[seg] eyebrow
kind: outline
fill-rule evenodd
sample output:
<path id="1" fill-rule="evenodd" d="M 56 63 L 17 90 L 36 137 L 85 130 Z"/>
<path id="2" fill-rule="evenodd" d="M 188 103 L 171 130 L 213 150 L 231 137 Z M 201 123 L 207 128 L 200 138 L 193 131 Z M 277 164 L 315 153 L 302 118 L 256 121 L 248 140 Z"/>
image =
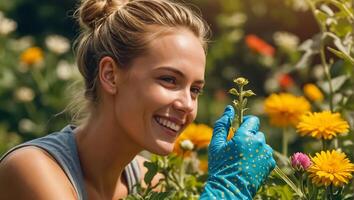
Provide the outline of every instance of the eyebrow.
<path id="1" fill-rule="evenodd" d="M 164 66 L 160 67 L 156 70 L 167 70 L 175 73 L 181 76 L 181 77 L 185 77 L 185 74 L 178 70 L 172 67 L 167 66 Z M 195 82 L 195 83 L 199 84 L 203 84 L 206 82 L 203 80 L 198 80 L 196 81 Z"/>

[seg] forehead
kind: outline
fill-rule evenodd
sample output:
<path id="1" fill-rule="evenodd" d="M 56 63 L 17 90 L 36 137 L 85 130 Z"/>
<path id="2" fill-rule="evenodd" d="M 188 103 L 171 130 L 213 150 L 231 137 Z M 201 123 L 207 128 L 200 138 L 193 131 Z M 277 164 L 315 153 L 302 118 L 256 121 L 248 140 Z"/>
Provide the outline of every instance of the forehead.
<path id="1" fill-rule="evenodd" d="M 182 71 L 183 73 L 195 76 L 199 79 L 203 79 L 204 75 L 206 58 L 202 43 L 191 31 L 184 29 L 179 29 L 172 32 L 165 33 L 157 37 L 149 43 L 148 47 L 145 53 L 137 58 L 133 62 L 133 68 L 140 66 L 142 71 L 152 69 L 164 66 L 172 67 Z"/>

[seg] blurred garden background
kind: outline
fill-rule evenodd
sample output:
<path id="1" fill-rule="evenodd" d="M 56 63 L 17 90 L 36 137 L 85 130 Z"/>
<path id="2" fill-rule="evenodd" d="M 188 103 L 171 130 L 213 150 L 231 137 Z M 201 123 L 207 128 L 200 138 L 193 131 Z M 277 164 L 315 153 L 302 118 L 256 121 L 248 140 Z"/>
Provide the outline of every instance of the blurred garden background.
<path id="1" fill-rule="evenodd" d="M 353 86 L 354 78 L 353 24 L 353 1 L 346 0 L 185 0 L 185 4 L 191 4 L 211 26 L 212 34 L 207 56 L 206 85 L 202 96 L 200 96 L 199 109 L 196 123 L 211 127 L 226 105 L 231 104 L 234 98 L 228 91 L 234 86 L 234 78 L 242 76 L 249 80 L 248 87 L 257 95 L 249 98 L 246 114 L 258 115 L 261 119 L 261 129 L 265 134 L 268 142 L 273 149 L 279 152 L 278 165 L 282 165 L 285 173 L 290 166 L 284 159 L 296 152 L 305 152 L 313 157 L 319 150 L 338 149 L 346 154 L 349 160 L 354 161 L 353 129 L 354 125 L 354 101 Z M 66 109 L 73 96 L 72 91 L 80 80 L 80 76 L 75 66 L 73 47 L 74 42 L 79 33 L 79 27 L 72 16 L 77 5 L 78 0 L 1 0 L 0 5 L 0 155 L 16 144 L 39 137 L 60 129 L 71 122 L 72 116 Z M 298 125 L 300 114 L 305 111 L 338 113 L 340 117 L 348 125 L 337 131 L 338 124 L 327 127 L 333 120 L 325 118 L 318 121 L 325 131 L 317 130 L 317 135 Z M 284 199 L 298 194 L 288 189 L 284 189 L 285 195 L 269 190 L 264 195 Z M 353 194 L 354 183 L 346 182 L 351 186 L 341 191 L 343 199 L 346 194 Z M 325 138 L 324 135 L 333 133 L 331 138 Z M 285 98 L 281 95 L 293 95 Z M 206 133 L 211 130 L 204 127 Z"/>

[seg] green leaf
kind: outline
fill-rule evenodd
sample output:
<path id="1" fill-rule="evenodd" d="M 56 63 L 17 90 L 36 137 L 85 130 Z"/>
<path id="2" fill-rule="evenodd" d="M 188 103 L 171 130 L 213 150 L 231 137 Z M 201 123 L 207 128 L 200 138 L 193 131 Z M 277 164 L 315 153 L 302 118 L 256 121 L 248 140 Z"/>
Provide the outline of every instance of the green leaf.
<path id="1" fill-rule="evenodd" d="M 146 184 L 152 183 L 151 182 L 153 178 L 157 173 L 158 169 L 158 166 L 154 163 L 147 161 L 146 162 L 145 160 L 144 165 L 148 170 L 145 175 L 144 180 Z"/>
<path id="2" fill-rule="evenodd" d="M 323 11 L 325 13 L 329 16 L 334 16 L 334 12 L 332 10 L 328 5 L 324 4 L 323 3 L 320 7 L 321 11 Z"/>
<path id="3" fill-rule="evenodd" d="M 349 54 L 350 48 L 350 43 L 346 45 L 344 45 L 341 38 L 334 34 L 330 32 L 328 32 L 324 33 L 324 36 L 327 36 L 332 38 L 333 40 L 334 45 L 338 48 L 337 49 L 346 54 Z"/>
<path id="4" fill-rule="evenodd" d="M 239 92 L 234 88 L 233 88 L 229 90 L 229 93 L 236 96 L 239 96 Z"/>
<path id="5" fill-rule="evenodd" d="M 315 16 L 319 21 L 321 24 L 321 26 L 325 26 L 327 18 L 327 17 L 326 13 L 320 10 L 316 9 L 314 12 Z"/>
<path id="6" fill-rule="evenodd" d="M 245 108 L 247 105 L 248 100 L 247 99 L 243 99 L 242 106 L 242 108 Z"/>
<path id="7" fill-rule="evenodd" d="M 330 47 L 327 47 L 327 49 L 338 57 L 353 65 L 354 65 L 354 58 L 351 57 L 345 53 L 342 52 L 337 50 Z"/>
<path id="8" fill-rule="evenodd" d="M 330 25 L 330 30 L 340 37 L 344 36 L 349 33 L 349 34 L 352 32 L 353 28 L 351 22 L 345 19 L 339 19 L 335 21 L 337 22 Z"/>
<path id="9" fill-rule="evenodd" d="M 316 34 L 316 35 L 312 37 L 312 38 L 305 41 L 299 46 L 298 50 L 303 51 L 305 51 L 301 58 L 295 65 L 294 69 L 303 69 L 309 66 L 309 64 L 314 55 L 318 54 L 320 51 L 320 47 L 322 36 L 322 34 Z"/>
<path id="10" fill-rule="evenodd" d="M 333 92 L 335 92 L 342 87 L 345 82 L 349 77 L 345 75 L 343 75 L 336 77 L 331 80 Z M 322 88 L 325 93 L 329 94 L 330 92 L 329 85 L 328 81 L 322 81 L 317 84 Z"/>
<path id="11" fill-rule="evenodd" d="M 292 200 L 293 194 L 290 189 L 289 186 L 285 185 L 281 186 L 283 185 L 276 185 L 278 186 L 273 186 L 269 188 L 268 189 L 271 194 L 275 194 L 279 197 L 280 197 L 281 200 Z"/>
<path id="12" fill-rule="evenodd" d="M 171 197 L 175 192 L 173 191 L 168 191 L 166 192 L 153 192 L 150 198 L 148 199 L 155 200 L 164 200 Z"/>

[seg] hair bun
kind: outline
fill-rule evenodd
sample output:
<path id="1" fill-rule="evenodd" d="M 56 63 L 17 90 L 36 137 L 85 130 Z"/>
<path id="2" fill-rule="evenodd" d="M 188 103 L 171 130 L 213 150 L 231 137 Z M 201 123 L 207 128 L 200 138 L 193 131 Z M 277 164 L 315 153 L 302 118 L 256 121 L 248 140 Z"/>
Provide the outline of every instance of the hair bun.
<path id="1" fill-rule="evenodd" d="M 119 9 L 120 5 L 122 5 L 127 1 L 125 0 L 83 0 L 77 12 L 80 24 L 85 27 L 89 28 L 90 29 L 94 29 L 96 25 L 102 23 L 102 21 L 116 10 Z"/>

